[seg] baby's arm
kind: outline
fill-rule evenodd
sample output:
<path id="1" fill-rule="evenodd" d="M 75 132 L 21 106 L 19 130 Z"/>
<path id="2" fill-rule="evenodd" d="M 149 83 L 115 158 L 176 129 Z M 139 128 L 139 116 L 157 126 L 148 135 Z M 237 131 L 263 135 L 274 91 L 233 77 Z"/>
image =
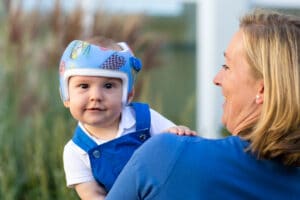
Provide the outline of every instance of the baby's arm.
<path id="1" fill-rule="evenodd" d="M 106 192 L 105 192 L 104 188 L 103 188 L 95 181 L 89 181 L 91 182 L 86 182 L 78 184 L 75 185 L 75 189 L 77 193 L 82 200 L 104 200 L 106 196 Z"/>
<path id="2" fill-rule="evenodd" d="M 173 133 L 179 135 L 183 135 L 196 136 L 197 134 L 197 132 L 189 129 L 188 127 L 180 125 L 176 126 L 171 127 L 164 131 L 164 132 L 168 132 Z"/>

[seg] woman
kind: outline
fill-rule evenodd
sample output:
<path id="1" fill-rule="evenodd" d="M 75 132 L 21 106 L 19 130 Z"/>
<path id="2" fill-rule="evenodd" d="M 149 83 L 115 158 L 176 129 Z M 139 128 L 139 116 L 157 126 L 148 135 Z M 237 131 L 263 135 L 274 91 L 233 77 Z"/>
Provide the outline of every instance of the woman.
<path id="1" fill-rule="evenodd" d="M 163 200 L 174 199 L 260 199 L 300 199 L 300 52 L 300 18 L 268 11 L 257 10 L 243 17 L 240 22 L 240 28 L 234 35 L 224 54 L 225 58 L 225 63 L 214 79 L 214 83 L 221 87 L 225 100 L 223 110 L 222 122 L 233 136 L 215 140 L 201 138 L 179 137 L 168 134 L 154 137 L 138 150 L 120 175 L 108 196 L 107 199 L 159 199 Z"/>

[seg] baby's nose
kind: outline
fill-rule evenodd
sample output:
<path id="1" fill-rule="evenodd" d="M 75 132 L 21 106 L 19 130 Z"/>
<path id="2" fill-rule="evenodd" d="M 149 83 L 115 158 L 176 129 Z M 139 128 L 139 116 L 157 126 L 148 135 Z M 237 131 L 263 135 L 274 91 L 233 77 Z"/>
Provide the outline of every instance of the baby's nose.
<path id="1" fill-rule="evenodd" d="M 95 101 L 99 101 L 103 99 L 103 92 L 102 90 L 98 88 L 95 88 L 91 90 L 90 99 L 90 100 Z"/>

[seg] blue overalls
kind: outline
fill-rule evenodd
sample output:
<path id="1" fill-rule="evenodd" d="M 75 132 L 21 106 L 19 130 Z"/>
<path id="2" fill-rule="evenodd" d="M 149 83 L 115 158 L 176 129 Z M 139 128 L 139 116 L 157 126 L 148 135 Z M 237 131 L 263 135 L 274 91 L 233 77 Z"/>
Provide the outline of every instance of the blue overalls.
<path id="1" fill-rule="evenodd" d="M 110 189 L 121 171 L 132 155 L 135 150 L 144 142 L 150 137 L 150 127 L 151 121 L 150 116 L 150 112 L 148 104 L 139 103 L 135 102 L 130 104 L 133 108 L 135 112 L 136 122 L 136 131 L 125 135 L 107 142 L 99 145 L 84 133 L 82 129 L 78 125 L 75 131 L 72 140 L 76 144 L 81 148 L 88 153 L 92 170 L 93 175 L 97 182 L 106 189 L 107 193 Z"/>

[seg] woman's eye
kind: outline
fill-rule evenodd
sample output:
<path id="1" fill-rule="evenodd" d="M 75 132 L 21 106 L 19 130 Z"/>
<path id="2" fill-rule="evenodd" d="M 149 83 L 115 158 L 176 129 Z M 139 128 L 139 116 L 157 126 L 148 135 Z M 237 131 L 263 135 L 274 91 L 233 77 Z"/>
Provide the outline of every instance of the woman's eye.
<path id="1" fill-rule="evenodd" d="M 79 86 L 80 88 L 85 89 L 89 87 L 89 85 L 87 84 L 80 84 Z"/>
<path id="2" fill-rule="evenodd" d="M 222 68 L 225 70 L 229 69 L 229 68 L 225 63 L 224 65 L 223 63 Z"/>

